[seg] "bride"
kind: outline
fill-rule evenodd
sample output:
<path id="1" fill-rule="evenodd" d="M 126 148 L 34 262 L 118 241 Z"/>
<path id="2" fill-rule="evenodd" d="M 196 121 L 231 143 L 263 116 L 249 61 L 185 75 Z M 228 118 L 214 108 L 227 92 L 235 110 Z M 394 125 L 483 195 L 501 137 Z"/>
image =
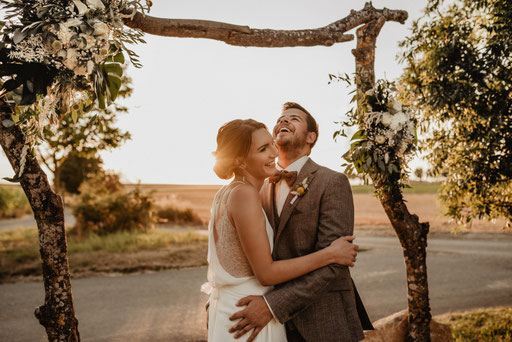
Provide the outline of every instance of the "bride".
<path id="1" fill-rule="evenodd" d="M 240 309 L 236 305 L 241 298 L 250 295 L 263 295 L 269 290 L 269 286 L 285 282 L 332 263 L 353 266 L 355 256 L 354 247 L 347 243 L 352 237 L 343 237 L 336 240 L 328 247 L 308 255 L 292 259 L 275 261 L 271 257 L 273 245 L 273 230 L 266 217 L 260 202 L 259 191 L 266 178 L 276 173 L 275 160 L 279 154 L 272 137 L 263 123 L 250 119 L 229 121 L 219 129 L 217 137 L 216 162 L 213 170 L 221 179 L 233 179 L 231 183 L 222 187 L 216 195 L 213 203 L 209 228 L 208 275 L 208 283 L 203 284 L 202 291 L 210 294 L 208 321 L 208 341 L 213 342 L 235 341 L 233 335 L 228 330 L 237 322 L 231 322 L 228 317 Z M 286 341 L 285 327 L 274 318 L 257 336 L 255 340 L 261 342 Z M 246 341 L 248 334 L 236 341 Z"/>

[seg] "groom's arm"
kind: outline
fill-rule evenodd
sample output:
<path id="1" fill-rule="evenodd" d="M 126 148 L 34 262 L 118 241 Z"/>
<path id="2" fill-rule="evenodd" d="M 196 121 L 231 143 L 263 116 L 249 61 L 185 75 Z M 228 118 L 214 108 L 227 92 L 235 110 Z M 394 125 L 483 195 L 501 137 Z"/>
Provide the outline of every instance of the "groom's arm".
<path id="1" fill-rule="evenodd" d="M 290 281 L 266 294 L 265 298 L 275 317 L 283 324 L 308 307 L 324 294 L 335 286 L 341 273 L 346 272 L 347 266 L 332 264 Z M 342 174 L 335 174 L 332 178 L 327 187 L 321 202 L 320 207 L 318 228 L 316 250 L 328 247 L 337 237 L 353 235 L 354 215 L 353 198 L 348 178 Z"/>

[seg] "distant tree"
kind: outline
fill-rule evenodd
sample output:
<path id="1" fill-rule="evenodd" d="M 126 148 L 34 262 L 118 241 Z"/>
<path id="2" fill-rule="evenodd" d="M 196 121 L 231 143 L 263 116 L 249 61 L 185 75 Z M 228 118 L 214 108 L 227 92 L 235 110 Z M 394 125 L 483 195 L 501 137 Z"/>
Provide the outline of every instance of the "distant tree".
<path id="1" fill-rule="evenodd" d="M 63 190 L 71 194 L 78 194 L 80 185 L 103 171 L 102 168 L 103 160 L 98 156 L 87 157 L 75 152 L 71 152 L 61 163 L 59 167 L 58 179 L 53 182 L 61 185 Z"/>
<path id="2" fill-rule="evenodd" d="M 64 116 L 58 125 L 45 127 L 43 143 L 39 146 L 37 155 L 42 162 L 53 174 L 53 181 L 55 192 L 60 193 L 64 190 L 75 193 L 82 181 L 86 179 L 87 173 L 92 172 L 94 168 L 80 172 L 85 178 L 79 180 L 79 174 L 71 174 L 61 175 L 64 165 L 68 171 L 89 164 L 93 161 L 97 161 L 96 166 L 102 165 L 98 152 L 118 148 L 122 143 L 130 138 L 130 134 L 115 126 L 118 114 L 128 112 L 127 108 L 115 102 L 112 106 L 102 110 L 97 105 L 91 111 L 74 118 L 71 114 Z M 123 75 L 121 88 L 117 98 L 126 98 L 132 95 L 131 79 Z M 78 162 L 73 167 L 72 162 Z M 71 183 L 61 183 L 68 181 Z"/>
<path id="3" fill-rule="evenodd" d="M 422 179 L 424 171 L 423 168 L 419 167 L 414 170 L 414 174 L 419 180 L 420 182 Z"/>
<path id="4" fill-rule="evenodd" d="M 466 224 L 475 218 L 506 218 L 508 228 L 512 220 L 512 3 L 508 0 L 457 0 L 449 5 L 440 0 L 430 0 L 426 10 L 426 16 L 413 24 L 412 35 L 401 43 L 404 50 L 402 57 L 406 64 L 402 78 L 406 96 L 413 100 L 415 107 L 419 108 L 423 131 L 427 136 L 423 147 L 429 151 L 427 157 L 433 167 L 433 177 L 447 176 L 440 189 L 440 197 L 447 209 L 447 214 L 461 224 Z"/>

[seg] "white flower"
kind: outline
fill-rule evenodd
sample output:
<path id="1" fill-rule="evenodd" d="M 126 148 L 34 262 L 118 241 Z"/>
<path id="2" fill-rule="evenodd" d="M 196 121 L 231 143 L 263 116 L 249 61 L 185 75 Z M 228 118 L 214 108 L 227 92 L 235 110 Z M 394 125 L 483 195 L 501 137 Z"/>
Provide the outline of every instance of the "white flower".
<path id="1" fill-rule="evenodd" d="M 400 129 L 406 123 L 408 119 L 406 115 L 402 112 L 399 112 L 394 115 L 390 124 L 390 128 L 396 131 Z"/>
<path id="2" fill-rule="evenodd" d="M 59 52 L 58 50 L 57 57 L 61 57 L 59 58 L 64 59 L 67 57 L 67 53 L 66 50 L 60 50 Z"/>
<path id="3" fill-rule="evenodd" d="M 393 117 L 389 112 L 385 112 L 382 116 L 381 121 L 383 125 L 387 127 L 391 124 Z"/>
<path id="4" fill-rule="evenodd" d="M 42 35 L 39 34 L 31 36 L 16 44 L 15 49 L 9 52 L 9 57 L 19 59 L 28 62 L 35 62 L 42 63 L 45 56 L 49 57 L 49 54 L 43 43 Z"/>
<path id="5" fill-rule="evenodd" d="M 57 31 L 57 35 L 60 41 L 65 45 L 67 45 L 70 41 L 70 40 L 73 35 L 73 33 L 67 26 L 63 25 L 59 25 L 60 27 L 58 33 Z"/>
<path id="6" fill-rule="evenodd" d="M 401 142 L 401 143 L 398 150 L 398 155 L 402 156 L 405 152 L 407 150 L 408 144 L 404 142 Z"/>
<path id="7" fill-rule="evenodd" d="M 67 49 L 67 54 L 65 59 L 63 62 L 63 63 L 68 69 L 73 70 L 77 67 L 77 50 L 75 49 Z"/>
<path id="8" fill-rule="evenodd" d="M 85 39 L 86 43 L 84 47 L 84 49 L 88 50 L 95 46 L 96 42 L 96 39 L 92 36 L 81 33 L 79 36 L 82 40 Z"/>
<path id="9" fill-rule="evenodd" d="M 385 153 L 384 158 L 385 163 L 386 165 L 389 161 L 389 153 Z"/>
<path id="10" fill-rule="evenodd" d="M 82 16 L 88 11 L 88 7 L 79 0 L 72 0 L 76 7 L 78 11 L 78 15 L 81 16 Z"/>
<path id="11" fill-rule="evenodd" d="M 102 22 L 96 22 L 93 27 L 94 29 L 93 35 L 96 36 L 108 36 L 110 31 L 108 25 Z"/>
<path id="12" fill-rule="evenodd" d="M 63 25 L 67 28 L 72 27 L 74 27 L 78 26 L 82 24 L 82 20 L 81 20 L 77 18 L 71 18 L 66 21 L 66 22 L 61 25 Z"/>
<path id="13" fill-rule="evenodd" d="M 87 63 L 87 74 L 89 74 L 89 75 L 93 72 L 94 68 L 94 66 L 95 66 L 93 61 L 91 60 L 90 59 Z"/>
<path id="14" fill-rule="evenodd" d="M 407 125 L 407 128 L 410 135 L 414 137 L 415 135 L 415 129 L 414 125 L 410 120 Z"/>
<path id="15" fill-rule="evenodd" d="M 105 57 L 99 54 L 95 54 L 94 57 L 94 62 L 97 64 L 101 64 L 105 58 Z"/>
<path id="16" fill-rule="evenodd" d="M 82 65 L 75 67 L 73 70 L 76 75 L 84 76 L 87 75 L 87 67 L 85 65 Z"/>
<path id="17" fill-rule="evenodd" d="M 385 136 L 381 135 L 377 135 L 375 139 L 375 141 L 379 144 L 384 144 L 386 140 Z"/>
<path id="18" fill-rule="evenodd" d="M 402 106 L 400 102 L 395 100 L 394 98 L 392 101 L 393 108 L 396 112 L 400 112 L 402 110 Z"/>
<path id="19" fill-rule="evenodd" d="M 369 96 L 373 96 L 375 93 L 373 88 L 365 92 L 365 94 Z"/>
<path id="20" fill-rule="evenodd" d="M 99 10 L 103 10 L 106 8 L 101 0 L 86 0 L 86 2 L 89 7 L 89 8 Z"/>

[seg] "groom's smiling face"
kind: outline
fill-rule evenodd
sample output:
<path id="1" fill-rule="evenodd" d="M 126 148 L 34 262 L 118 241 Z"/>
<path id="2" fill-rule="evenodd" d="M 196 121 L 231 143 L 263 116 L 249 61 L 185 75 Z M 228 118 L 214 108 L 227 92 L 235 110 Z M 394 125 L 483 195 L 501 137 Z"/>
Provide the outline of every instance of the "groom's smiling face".
<path id="1" fill-rule="evenodd" d="M 308 130 L 306 114 L 297 108 L 291 108 L 284 111 L 277 121 L 273 131 L 273 135 L 277 144 L 281 147 L 288 149 L 302 149 L 308 142 Z"/>

